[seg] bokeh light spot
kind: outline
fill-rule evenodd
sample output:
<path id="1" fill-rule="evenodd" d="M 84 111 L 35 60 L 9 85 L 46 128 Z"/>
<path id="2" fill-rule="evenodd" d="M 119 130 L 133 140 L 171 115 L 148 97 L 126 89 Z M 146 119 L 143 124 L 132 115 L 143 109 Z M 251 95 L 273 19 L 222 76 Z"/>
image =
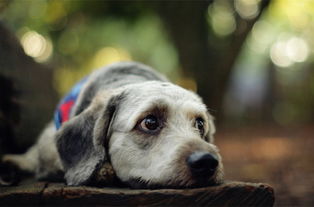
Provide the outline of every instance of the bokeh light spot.
<path id="1" fill-rule="evenodd" d="M 284 41 L 279 41 L 275 43 L 274 43 L 272 47 L 271 48 L 270 55 L 271 59 L 275 65 L 279 66 L 280 67 L 288 67 L 292 65 L 293 63 L 289 57 L 287 56 L 286 49 L 286 45 Z"/>
<path id="2" fill-rule="evenodd" d="M 235 8 L 236 10 L 239 15 L 244 19 L 252 19 L 256 17 L 259 13 L 259 5 L 258 7 L 259 0 L 236 0 L 235 2 L 234 0 Z"/>
<path id="3" fill-rule="evenodd" d="M 258 20 L 254 25 L 252 29 L 252 35 L 251 44 L 249 45 L 251 49 L 255 51 L 255 52 L 262 53 L 266 52 L 269 46 L 273 40 L 274 36 L 271 34 L 272 30 L 272 25 L 267 22 L 268 21 L 262 20 Z"/>
<path id="4" fill-rule="evenodd" d="M 218 2 L 216 4 L 216 2 L 208 9 L 208 13 L 210 17 L 210 21 L 214 31 L 217 35 L 224 36 L 226 36 L 234 32 L 236 28 L 236 23 L 233 15 L 230 8 L 226 5 L 222 4 Z"/>
<path id="5" fill-rule="evenodd" d="M 294 37 L 287 41 L 287 54 L 290 59 L 296 62 L 304 62 L 307 58 L 309 54 L 309 49 L 307 44 L 303 39 L 296 37 Z"/>
<path id="6" fill-rule="evenodd" d="M 125 50 L 120 48 L 109 47 L 105 47 L 101 49 L 97 51 L 97 52 L 92 60 L 92 64 L 91 68 L 98 68 L 111 63 L 121 61 L 126 61 L 131 60 L 131 57 L 129 53 Z"/>
<path id="7" fill-rule="evenodd" d="M 274 64 L 280 67 L 288 67 L 298 62 L 304 62 L 307 58 L 309 54 L 309 49 L 308 45 L 302 38 L 298 37 L 292 37 L 286 40 L 280 40 L 274 43 L 271 48 L 270 53 L 271 60 L 272 60 Z"/>
<path id="8" fill-rule="evenodd" d="M 21 39 L 21 43 L 26 54 L 34 58 L 35 58 L 36 61 L 41 62 L 48 60 L 52 53 L 53 49 L 51 41 L 38 33 L 34 31 L 28 31 L 23 35 Z"/>

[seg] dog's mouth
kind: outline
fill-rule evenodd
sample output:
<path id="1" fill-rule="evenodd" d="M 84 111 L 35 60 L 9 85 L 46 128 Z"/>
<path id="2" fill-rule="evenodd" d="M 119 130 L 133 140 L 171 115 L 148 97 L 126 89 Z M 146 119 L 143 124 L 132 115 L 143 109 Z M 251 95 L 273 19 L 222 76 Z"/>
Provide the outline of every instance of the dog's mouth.
<path id="1" fill-rule="evenodd" d="M 207 167 L 207 163 L 203 164 L 205 163 L 194 162 L 192 166 L 185 165 L 181 165 L 181 168 L 173 168 L 177 170 L 175 170 L 169 175 L 168 179 L 164 177 L 158 177 L 147 180 L 140 176 L 132 176 L 122 183 L 125 185 L 134 189 L 177 189 L 198 188 L 218 185 L 223 182 L 223 178 L 222 165 L 218 163 L 213 167 Z M 183 169 L 182 166 L 186 166 Z"/>

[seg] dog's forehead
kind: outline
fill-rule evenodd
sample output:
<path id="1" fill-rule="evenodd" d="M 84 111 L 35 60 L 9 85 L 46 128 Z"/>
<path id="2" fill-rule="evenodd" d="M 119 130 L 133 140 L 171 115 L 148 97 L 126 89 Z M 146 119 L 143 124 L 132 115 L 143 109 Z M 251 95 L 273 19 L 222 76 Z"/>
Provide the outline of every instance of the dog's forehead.
<path id="1" fill-rule="evenodd" d="M 117 117 L 119 123 L 124 123 L 125 126 L 132 126 L 136 120 L 142 114 L 148 110 L 153 109 L 157 107 L 165 107 L 170 112 L 176 113 L 193 114 L 201 114 L 206 113 L 207 110 L 200 97 L 193 92 L 187 90 L 173 84 L 166 82 L 152 81 L 134 85 L 132 87 L 128 87 L 125 91 L 126 96 L 123 100 L 123 104 L 119 109 L 120 116 Z"/>
<path id="2" fill-rule="evenodd" d="M 168 82 L 150 81 L 138 84 L 134 84 L 133 86 L 129 88 L 129 97 L 133 99 L 135 98 L 142 101 L 157 98 L 162 98 L 167 99 L 167 98 L 179 100 L 184 99 L 186 99 L 197 102 L 201 102 L 201 99 L 194 93 L 190 91 L 178 86 Z"/>

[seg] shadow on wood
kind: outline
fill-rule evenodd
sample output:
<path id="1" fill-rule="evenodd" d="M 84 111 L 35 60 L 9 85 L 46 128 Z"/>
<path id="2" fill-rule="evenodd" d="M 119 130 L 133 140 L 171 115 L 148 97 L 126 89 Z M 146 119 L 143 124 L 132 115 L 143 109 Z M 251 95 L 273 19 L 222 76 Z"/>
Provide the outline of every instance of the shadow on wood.
<path id="1" fill-rule="evenodd" d="M 192 189 L 169 189 L 147 190 L 133 190 L 125 188 L 99 188 L 83 186 L 77 187 L 66 186 L 60 183 L 50 183 L 41 182 L 33 184 L 16 186 L 17 187 L 0 187 L 0 205 L 39 205 L 43 206 L 60 205 L 75 205 L 120 206 L 273 206 L 274 202 L 274 192 L 272 187 L 266 184 L 247 183 L 237 182 L 231 182 L 217 186 Z"/>

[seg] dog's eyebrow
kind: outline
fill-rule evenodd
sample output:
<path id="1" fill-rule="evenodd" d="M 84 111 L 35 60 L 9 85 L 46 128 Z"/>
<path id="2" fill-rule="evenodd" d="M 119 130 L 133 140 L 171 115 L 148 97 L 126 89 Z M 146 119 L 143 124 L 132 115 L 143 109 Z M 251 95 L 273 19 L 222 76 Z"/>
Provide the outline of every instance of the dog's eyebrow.
<path id="1" fill-rule="evenodd" d="M 192 120 L 193 119 L 198 117 L 202 117 L 205 120 L 207 120 L 207 112 L 206 107 L 205 105 L 193 102 L 185 102 L 183 108 L 188 118 Z"/>
<path id="2" fill-rule="evenodd" d="M 161 118 L 165 118 L 168 112 L 168 105 L 162 100 L 154 100 L 152 104 L 142 110 L 142 112 L 136 117 L 138 117 L 137 120 L 143 119 L 146 116 L 150 114 L 153 114 L 160 117 Z"/>
<path id="3" fill-rule="evenodd" d="M 188 114 L 187 115 L 189 119 L 193 119 L 199 117 L 204 118 L 202 119 L 207 120 L 206 112 L 200 111 L 190 111 L 186 113 Z"/>

